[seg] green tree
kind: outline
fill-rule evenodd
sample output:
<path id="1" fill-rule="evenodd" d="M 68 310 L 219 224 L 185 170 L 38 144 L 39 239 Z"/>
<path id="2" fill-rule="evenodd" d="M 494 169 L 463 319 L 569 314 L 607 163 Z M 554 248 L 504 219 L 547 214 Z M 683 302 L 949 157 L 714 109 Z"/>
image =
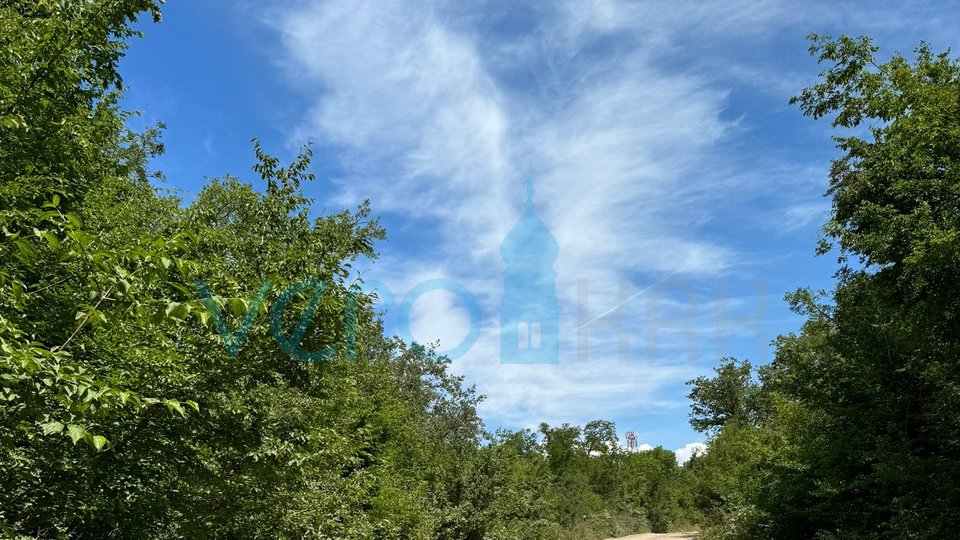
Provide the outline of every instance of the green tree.
<path id="1" fill-rule="evenodd" d="M 422 347 L 409 348 L 383 336 L 369 297 L 350 293 L 349 268 L 358 257 L 374 258 L 374 243 L 384 235 L 367 206 L 314 218 L 301 184 L 311 181 L 309 148 L 286 167 L 255 144 L 258 186 L 229 177 L 211 182 L 188 207 L 152 187 L 148 160 L 162 150 L 158 129 L 136 134 L 126 128 L 127 113 L 119 109 L 122 86 L 117 68 L 138 12 L 157 9 L 153 2 L 110 1 L 6 2 L 0 9 L 0 112 L 0 218 L 4 237 L 0 241 L 0 441 L 0 522 L 7 533 L 30 536 L 237 537 L 463 538 L 481 529 L 471 510 L 484 507 L 488 495 L 468 489 L 484 470 L 477 458 L 480 424 L 475 412 L 476 394 L 446 372 L 446 362 Z M 308 351 L 330 346 L 337 353 L 326 363 L 293 361 L 276 343 L 267 306 L 291 284 L 308 277 L 326 285 L 298 347 Z M 311 289 L 295 295 L 278 317 L 280 333 L 287 336 L 311 303 Z M 235 358 L 222 343 L 208 307 L 221 317 L 228 335 L 248 319 L 251 324 Z M 207 304 L 198 297 L 197 281 L 212 293 Z M 250 302 L 260 289 L 265 303 Z"/>
<path id="2" fill-rule="evenodd" d="M 898 54 L 883 64 L 874 57 L 877 49 L 868 38 L 814 36 L 811 52 L 833 66 L 821 73 L 822 80 L 793 99 L 805 114 L 817 117 L 834 114 L 834 127 L 869 127 L 869 139 L 855 135 L 835 137 L 845 155 L 834 162 L 831 172 L 832 215 L 824 230 L 841 251 L 842 266 L 830 316 L 829 353 L 844 360 L 827 368 L 831 375 L 812 401 L 827 419 L 826 431 L 834 438 L 831 448 L 843 440 L 848 446 L 832 450 L 833 464 L 822 464 L 825 479 L 843 496 L 857 500 L 857 504 L 843 505 L 834 525 L 853 534 L 934 537 L 950 534 L 957 524 L 954 509 L 960 501 L 956 485 L 960 475 L 960 462 L 954 450 L 960 438 L 960 423 L 952 412 L 960 405 L 956 361 L 960 339 L 960 290 L 954 277 L 960 265 L 960 173 L 957 166 L 960 133 L 960 63 L 945 53 L 936 54 L 924 43 L 917 48 L 912 63 Z M 856 256 L 857 265 L 846 261 Z"/>
<path id="3" fill-rule="evenodd" d="M 606 454 L 615 450 L 618 445 L 618 439 L 615 424 L 610 421 L 600 419 L 591 421 L 584 425 L 583 432 L 583 436 L 585 448 L 588 453 Z"/>
<path id="4" fill-rule="evenodd" d="M 960 351 L 960 291 L 955 277 L 960 266 L 960 171 L 960 62 L 921 43 L 911 61 L 897 54 L 883 63 L 876 56 L 878 49 L 868 38 L 812 36 L 811 53 L 826 65 L 820 80 L 792 100 L 804 114 L 817 118 L 833 115 L 833 126 L 844 130 L 835 139 L 843 155 L 834 161 L 830 174 L 831 215 L 819 247 L 820 254 L 836 248 L 840 256 L 836 287 L 828 297 L 802 289 L 787 297 L 793 309 L 808 319 L 798 333 L 777 338 L 775 361 L 760 372 L 764 391 L 773 407 L 757 428 L 724 427 L 701 464 L 717 471 L 723 468 L 724 447 L 746 444 L 760 459 L 731 476 L 740 487 L 727 490 L 722 480 L 710 480 L 716 497 L 728 497 L 727 510 L 738 519 L 743 537 L 796 538 L 939 538 L 955 534 L 960 496 L 960 456 L 956 451 L 960 435 L 957 358 Z"/>
<path id="5" fill-rule="evenodd" d="M 693 387 L 688 396 L 692 403 L 691 407 L 690 424 L 696 430 L 701 432 L 719 429 L 731 421 L 744 425 L 751 425 L 757 422 L 761 413 L 762 394 L 760 384 L 753 379 L 752 367 L 748 360 L 740 361 L 733 358 L 726 358 L 721 361 L 721 365 L 715 369 L 716 377 L 710 378 L 702 376 L 688 382 Z"/>

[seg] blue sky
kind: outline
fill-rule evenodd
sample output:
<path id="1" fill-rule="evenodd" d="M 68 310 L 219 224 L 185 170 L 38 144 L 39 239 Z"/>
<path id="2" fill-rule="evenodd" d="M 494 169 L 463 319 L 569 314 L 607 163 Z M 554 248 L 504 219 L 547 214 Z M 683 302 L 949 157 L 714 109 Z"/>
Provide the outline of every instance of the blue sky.
<path id="1" fill-rule="evenodd" d="M 953 21 L 960 20 L 960 7 L 931 2 L 699 2 L 576 0 L 546 3 L 386 0 L 375 2 L 282 1 L 267 3 L 172 0 L 166 5 L 162 25 L 142 24 L 148 39 L 135 43 L 123 65 L 130 107 L 144 111 L 136 126 L 165 121 L 167 154 L 155 161 L 171 187 L 194 194 L 208 178 L 229 173 L 253 181 L 251 138 L 257 137 L 274 153 L 289 159 L 306 140 L 314 141 L 316 182 L 306 188 L 319 213 L 353 207 L 368 198 L 389 231 L 379 260 L 362 268 L 363 278 L 396 296 L 394 306 L 385 305 L 387 327 L 395 329 L 397 305 L 419 282 L 443 277 L 464 284 L 481 307 L 480 339 L 452 368 L 487 397 L 480 411 L 489 427 L 535 427 L 540 421 L 582 423 L 597 418 L 614 419 L 620 433 L 635 430 L 641 443 L 675 449 L 704 439 L 687 426 L 686 380 L 709 372 L 721 356 L 737 356 L 761 364 L 771 360 L 770 340 L 800 325 L 781 300 L 785 292 L 804 286 L 829 289 L 835 258 L 812 253 L 829 203 L 824 199 L 829 161 L 835 155 L 828 121 L 805 118 L 786 101 L 815 80 L 819 66 L 807 53 L 807 32 L 865 34 L 875 37 L 883 55 L 909 53 L 923 39 L 939 50 L 958 45 Z M 526 177 L 535 180 L 537 211 L 559 242 L 557 293 L 562 307 L 559 365 L 500 365 L 497 310 L 502 290 L 499 243 L 522 212 Z M 413 336 L 449 350 L 467 334 L 470 318 L 458 297 L 439 291 L 423 295 L 410 312 Z"/>

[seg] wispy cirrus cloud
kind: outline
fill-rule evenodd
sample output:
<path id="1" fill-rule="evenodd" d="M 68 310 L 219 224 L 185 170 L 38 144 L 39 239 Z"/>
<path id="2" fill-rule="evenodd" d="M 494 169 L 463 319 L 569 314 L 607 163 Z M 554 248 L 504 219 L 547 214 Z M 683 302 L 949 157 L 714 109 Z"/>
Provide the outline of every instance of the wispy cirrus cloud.
<path id="1" fill-rule="evenodd" d="M 454 366 L 489 397 L 481 412 L 494 424 L 530 426 L 541 420 L 582 422 L 600 416 L 628 418 L 639 409 L 665 411 L 672 422 L 682 422 L 685 412 L 683 381 L 701 373 L 720 352 L 719 340 L 750 334 L 739 344 L 764 340 L 748 325 L 734 325 L 717 313 L 720 301 L 743 306 L 757 303 L 753 283 L 762 270 L 746 272 L 750 230 L 768 233 L 781 226 L 799 228 L 816 219 L 822 187 L 803 178 L 813 165 L 773 140 L 744 143 L 761 131 L 777 136 L 779 118 L 755 120 L 762 106 L 747 109 L 730 101 L 775 99 L 780 112 L 790 89 L 811 68 L 779 63 L 775 46 L 787 30 L 795 39 L 818 24 L 832 26 L 863 12 L 852 6 L 835 9 L 827 2 L 801 7 L 783 2 L 633 2 L 613 0 L 569 1 L 555 4 L 392 0 L 347 2 L 300 0 L 260 10 L 264 21 L 280 35 L 279 61 L 289 81 L 312 103 L 290 135 L 296 141 L 315 136 L 337 151 L 345 173 L 329 197 L 344 206 L 369 197 L 377 211 L 406 231 L 401 241 L 383 246 L 386 262 L 367 270 L 364 277 L 380 279 L 400 297 L 422 279 L 445 277 L 461 282 L 478 298 L 484 316 L 478 344 Z M 557 268 L 563 354 L 559 365 L 505 366 L 499 364 L 496 309 L 501 293 L 499 243 L 522 210 L 524 178 L 535 178 L 537 210 L 562 246 Z M 442 350 L 461 338 L 467 319 L 457 298 L 437 293 L 425 297 L 412 312 L 414 334 L 423 341 L 440 340 Z M 781 223 L 758 224 L 746 214 L 785 216 Z M 632 339 L 627 361 L 620 358 L 623 330 Z M 583 343 L 584 315 L 598 324 Z M 618 294 L 622 282 L 629 290 L 626 304 Z M 577 361 L 584 346 L 589 349 L 589 362 Z M 737 284 L 726 289 L 716 285 L 725 279 Z M 744 217 L 724 215 L 742 207 Z"/>
<path id="2" fill-rule="evenodd" d="M 316 135 L 344 149 L 345 177 L 336 196 L 345 204 L 371 197 L 377 210 L 431 227 L 432 251 L 422 258 L 401 258 L 405 245 L 384 247 L 392 266 L 380 276 L 401 294 L 411 287 L 411 276 L 447 277 L 466 283 L 484 306 L 485 324 L 477 345 L 454 365 L 489 397 L 482 411 L 496 423 L 526 427 L 537 421 L 579 421 L 642 407 L 683 409 L 683 399 L 663 397 L 662 388 L 690 378 L 699 370 L 684 354 L 683 340 L 663 331 L 659 350 L 638 354 L 635 344 L 629 362 L 619 361 L 617 331 L 605 332 L 602 321 L 587 334 L 578 334 L 578 279 L 588 283 L 593 296 L 588 313 L 602 313 L 623 278 L 640 287 L 667 276 L 714 277 L 736 261 L 735 252 L 696 233 L 709 219 L 709 206 L 726 195 L 712 188 L 711 164 L 720 143 L 738 129 L 735 121 L 720 118 L 728 93 L 695 73 L 666 71 L 649 40 L 661 45 L 670 33 L 638 40 L 618 38 L 619 33 L 635 30 L 646 15 L 627 4 L 613 2 L 569 3 L 528 13 L 527 30 L 506 38 L 470 30 L 482 13 L 462 11 L 442 2 L 420 10 L 412 2 L 306 3 L 271 18 L 285 45 L 288 76 L 317 95 L 296 136 Z M 498 244 L 517 216 L 522 202 L 521 182 L 528 174 L 536 179 L 537 209 L 560 243 L 558 295 L 564 310 L 561 334 L 564 353 L 559 366 L 500 366 L 495 309 L 501 292 Z M 464 318 L 457 301 L 440 293 L 422 299 L 412 314 L 414 331 L 425 341 L 460 339 Z M 624 331 L 649 323 L 650 315 L 637 310 L 616 314 Z M 589 347 L 590 362 L 577 362 L 577 348 Z M 535 77 L 525 80 L 520 69 L 528 69 Z M 488 57 L 507 59 L 491 67 Z"/>

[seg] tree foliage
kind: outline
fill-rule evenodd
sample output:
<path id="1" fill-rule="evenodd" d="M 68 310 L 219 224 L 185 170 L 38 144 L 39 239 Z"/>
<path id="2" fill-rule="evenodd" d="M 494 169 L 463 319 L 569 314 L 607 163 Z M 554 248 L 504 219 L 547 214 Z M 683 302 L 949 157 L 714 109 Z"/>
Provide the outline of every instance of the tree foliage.
<path id="1" fill-rule="evenodd" d="M 841 267 L 830 296 L 803 289 L 787 296 L 794 310 L 808 319 L 797 333 L 777 338 L 775 360 L 760 371 L 761 393 L 770 405 L 770 414 L 747 427 L 724 422 L 700 467 L 713 470 L 705 476 L 702 503 L 719 514 L 720 531 L 742 538 L 938 538 L 956 535 L 960 502 L 960 443 L 958 359 L 960 355 L 960 292 L 956 279 L 960 258 L 960 62 L 921 43 L 911 61 L 897 54 L 884 63 L 875 58 L 878 48 L 867 38 L 813 36 L 811 53 L 828 65 L 817 82 L 792 100 L 804 114 L 818 118 L 832 115 L 832 126 L 845 130 L 834 138 L 843 155 L 834 161 L 830 174 L 831 213 L 818 251 L 839 250 Z M 694 398 L 711 393 L 722 381 L 699 381 Z M 713 414 L 705 424 L 714 426 L 723 419 Z M 731 452 L 742 452 L 743 461 L 734 460 Z M 695 409 L 694 420 L 701 425 L 702 414 Z"/>
<path id="2" fill-rule="evenodd" d="M 695 430 L 703 432 L 719 429 L 729 422 L 735 422 L 742 425 L 751 425 L 757 422 L 760 414 L 762 395 L 759 384 L 752 379 L 753 375 L 751 364 L 747 361 L 739 361 L 733 358 L 722 359 L 720 367 L 716 368 L 715 378 L 699 377 L 687 383 L 693 387 L 688 397 L 692 402 L 690 423 Z"/>

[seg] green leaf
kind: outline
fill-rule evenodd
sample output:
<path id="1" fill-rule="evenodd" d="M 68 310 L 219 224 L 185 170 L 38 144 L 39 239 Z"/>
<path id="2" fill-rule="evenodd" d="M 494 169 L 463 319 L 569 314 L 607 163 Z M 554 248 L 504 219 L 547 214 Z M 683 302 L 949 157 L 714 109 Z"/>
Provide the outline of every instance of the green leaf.
<path id="1" fill-rule="evenodd" d="M 186 417 L 186 413 L 178 400 L 169 399 L 164 401 L 168 409 L 171 413 L 175 412 L 179 413 L 182 417 Z"/>
<path id="2" fill-rule="evenodd" d="M 32 264 L 36 262 L 38 258 L 38 254 L 36 248 L 29 242 L 23 239 L 15 240 L 15 244 L 18 248 L 20 260 L 28 264 Z"/>
<path id="3" fill-rule="evenodd" d="M 86 430 L 83 427 L 72 424 L 67 426 L 67 431 L 73 443 L 75 444 L 86 434 Z"/>
<path id="4" fill-rule="evenodd" d="M 176 283 L 170 283 L 170 286 L 187 296 L 192 296 L 195 292 L 180 284 Z"/>
<path id="5" fill-rule="evenodd" d="M 52 249 L 57 250 L 59 249 L 61 244 L 59 239 L 52 233 L 48 231 L 44 231 L 41 236 L 45 239 Z"/>
<path id="6" fill-rule="evenodd" d="M 75 228 L 80 228 L 83 222 L 80 217 L 72 213 L 68 213 L 63 216 L 67 219 L 70 224 Z"/>
<path id="7" fill-rule="evenodd" d="M 165 312 L 164 312 L 167 317 L 171 317 L 171 316 L 177 308 L 181 305 L 180 302 L 171 302 L 166 305 Z"/>
<path id="8" fill-rule="evenodd" d="M 85 437 L 85 440 L 97 451 L 101 451 L 104 446 L 109 442 L 105 437 L 98 435 L 93 435 L 95 436 Z"/>
<path id="9" fill-rule="evenodd" d="M 242 316 L 247 313 L 248 307 L 248 303 L 246 300 L 239 298 L 233 298 L 229 300 L 229 308 L 232 314 L 236 316 Z"/>
<path id="10" fill-rule="evenodd" d="M 41 424 L 41 429 L 44 435 L 48 435 L 61 433 L 64 428 L 64 424 L 57 421 L 54 421 Z"/>

